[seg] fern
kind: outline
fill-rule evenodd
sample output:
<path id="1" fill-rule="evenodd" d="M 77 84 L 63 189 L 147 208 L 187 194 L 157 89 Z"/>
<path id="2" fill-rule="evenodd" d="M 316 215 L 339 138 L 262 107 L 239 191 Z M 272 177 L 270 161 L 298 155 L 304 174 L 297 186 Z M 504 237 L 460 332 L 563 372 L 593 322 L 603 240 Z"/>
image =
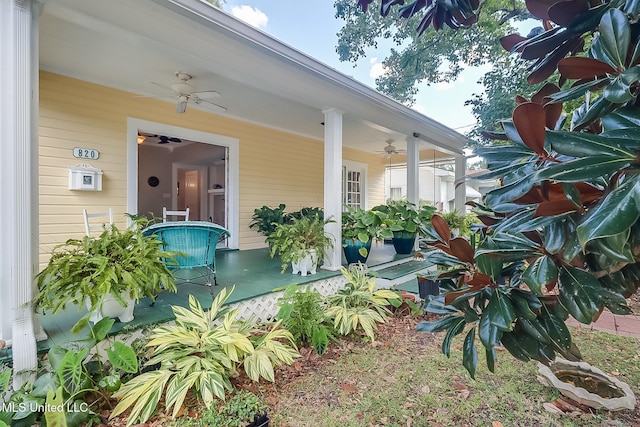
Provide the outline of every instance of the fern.
<path id="1" fill-rule="evenodd" d="M 279 301 L 280 309 L 277 316 L 278 319 L 282 320 L 285 327 L 292 335 L 295 342 L 301 345 L 310 344 L 314 349 L 318 355 L 323 355 L 328 346 L 329 340 L 333 335 L 329 325 L 327 323 L 328 320 L 324 308 L 326 303 L 318 291 L 314 290 L 308 285 L 303 291 L 295 283 L 286 288 L 283 296 Z"/>

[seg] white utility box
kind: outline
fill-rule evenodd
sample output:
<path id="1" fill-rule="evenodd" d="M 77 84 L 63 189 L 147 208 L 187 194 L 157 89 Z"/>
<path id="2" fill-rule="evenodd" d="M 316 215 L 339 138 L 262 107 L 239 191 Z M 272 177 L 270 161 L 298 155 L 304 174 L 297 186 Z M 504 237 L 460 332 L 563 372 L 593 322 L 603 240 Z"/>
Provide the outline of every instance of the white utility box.
<path id="1" fill-rule="evenodd" d="M 103 174 L 102 170 L 95 168 L 90 164 L 86 163 L 81 163 L 74 167 L 68 167 L 69 181 L 69 189 L 72 190 L 98 191 L 102 191 L 102 176 Z"/>

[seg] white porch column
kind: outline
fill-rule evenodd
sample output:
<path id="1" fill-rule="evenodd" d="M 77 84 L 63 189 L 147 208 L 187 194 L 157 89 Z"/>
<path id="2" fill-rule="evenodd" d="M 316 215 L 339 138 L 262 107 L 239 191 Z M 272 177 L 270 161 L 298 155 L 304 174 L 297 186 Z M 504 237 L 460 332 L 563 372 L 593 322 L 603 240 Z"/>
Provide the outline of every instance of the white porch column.
<path id="1" fill-rule="evenodd" d="M 2 202 L 0 209 L 0 226 L 2 241 L 0 248 L 0 338 L 11 343 L 13 357 L 14 387 L 18 388 L 28 380 L 37 366 L 33 313 L 30 304 L 32 297 L 33 277 L 37 269 L 38 217 L 37 182 L 38 171 L 37 152 L 38 80 L 38 40 L 37 23 L 40 6 L 36 1 L 24 0 L 0 0 L 0 94 L 0 140 L 4 149 L 0 160 L 0 195 Z"/>
<path id="2" fill-rule="evenodd" d="M 419 143 L 418 139 L 412 136 L 408 136 L 406 139 L 407 145 L 407 200 L 412 203 L 418 206 L 419 202 Z"/>
<path id="3" fill-rule="evenodd" d="M 466 210 L 465 204 L 466 200 L 466 159 L 464 154 L 457 154 L 455 157 L 455 179 L 454 183 L 455 189 L 455 195 L 454 206 L 456 211 L 460 214 L 464 214 Z"/>
<path id="4" fill-rule="evenodd" d="M 342 196 L 342 120 L 343 112 L 336 109 L 332 108 L 323 110 L 324 118 L 324 212 L 325 218 L 331 218 L 336 221 L 326 225 L 325 230 L 334 240 L 333 248 L 328 251 L 322 267 L 329 270 L 338 270 L 341 266 L 341 257 L 342 253 L 341 234 Z"/>

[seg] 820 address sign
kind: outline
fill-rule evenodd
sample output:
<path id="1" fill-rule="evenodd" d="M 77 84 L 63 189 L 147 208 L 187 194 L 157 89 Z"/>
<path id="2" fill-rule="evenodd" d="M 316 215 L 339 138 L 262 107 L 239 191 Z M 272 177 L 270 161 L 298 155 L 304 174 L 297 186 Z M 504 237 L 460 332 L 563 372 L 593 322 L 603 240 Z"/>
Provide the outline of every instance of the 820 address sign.
<path id="1" fill-rule="evenodd" d="M 73 156 L 77 158 L 91 159 L 95 159 L 94 160 L 99 158 L 99 154 L 98 150 L 92 149 L 83 148 L 79 147 L 75 147 L 73 150 Z"/>

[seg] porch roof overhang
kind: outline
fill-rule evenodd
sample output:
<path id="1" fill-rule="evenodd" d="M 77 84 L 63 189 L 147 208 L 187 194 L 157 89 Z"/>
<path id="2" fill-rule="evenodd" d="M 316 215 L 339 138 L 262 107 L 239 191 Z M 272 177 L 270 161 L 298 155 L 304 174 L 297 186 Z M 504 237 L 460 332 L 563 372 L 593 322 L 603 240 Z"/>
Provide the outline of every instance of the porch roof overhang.
<path id="1" fill-rule="evenodd" d="M 343 127 L 343 145 L 370 152 L 383 149 L 386 139 L 394 139 L 397 148 L 404 148 L 404 138 L 420 134 L 421 149 L 433 149 L 451 155 L 461 155 L 466 139 L 463 135 L 384 95 L 201 0 L 46 0 L 40 20 L 40 69 L 114 88 L 175 103 L 171 89 L 163 90 L 177 82 L 175 71 L 183 71 L 195 76 L 191 83 L 199 90 L 216 90 L 223 95 L 214 101 L 227 107 L 227 113 L 212 112 L 323 140 L 323 109 L 335 108 L 344 112 Z M 208 103 L 188 106 L 207 111 Z"/>

